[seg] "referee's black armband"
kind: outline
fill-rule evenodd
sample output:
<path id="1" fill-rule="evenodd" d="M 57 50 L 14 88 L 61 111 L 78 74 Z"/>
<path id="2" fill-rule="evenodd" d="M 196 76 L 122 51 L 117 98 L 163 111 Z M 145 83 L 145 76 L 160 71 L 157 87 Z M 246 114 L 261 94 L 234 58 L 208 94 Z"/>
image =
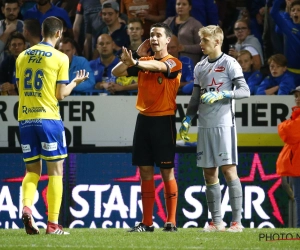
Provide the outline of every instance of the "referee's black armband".
<path id="1" fill-rule="evenodd" d="M 136 51 L 132 54 L 132 56 L 134 59 L 138 59 L 142 57 L 141 56 L 140 57 Z"/>
<path id="2" fill-rule="evenodd" d="M 137 67 L 129 67 L 127 70 L 128 76 L 138 76 L 138 73 L 141 69 Z"/>

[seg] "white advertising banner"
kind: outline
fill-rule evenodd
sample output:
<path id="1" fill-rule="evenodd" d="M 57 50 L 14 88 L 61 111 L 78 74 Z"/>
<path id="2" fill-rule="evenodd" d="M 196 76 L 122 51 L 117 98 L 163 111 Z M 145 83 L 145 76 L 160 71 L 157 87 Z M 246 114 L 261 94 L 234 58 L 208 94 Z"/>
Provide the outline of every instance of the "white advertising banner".
<path id="1" fill-rule="evenodd" d="M 86 145 L 92 147 L 131 146 L 136 118 L 138 112 L 135 107 L 136 100 L 136 96 L 70 96 L 60 103 L 60 109 L 66 132 L 68 147 L 80 147 Z M 282 121 L 289 118 L 291 113 L 291 107 L 295 105 L 293 96 L 251 96 L 249 99 L 236 100 L 236 119 L 238 135 L 238 146 L 279 146 L 283 144 L 277 134 L 277 125 Z M 0 96 L 0 147 L 19 147 L 17 114 L 18 108 L 18 96 Z M 184 117 L 190 98 L 189 96 L 177 96 L 176 126 L 179 131 L 181 122 Z M 190 129 L 191 141 L 196 141 L 197 125 L 195 119 Z"/>

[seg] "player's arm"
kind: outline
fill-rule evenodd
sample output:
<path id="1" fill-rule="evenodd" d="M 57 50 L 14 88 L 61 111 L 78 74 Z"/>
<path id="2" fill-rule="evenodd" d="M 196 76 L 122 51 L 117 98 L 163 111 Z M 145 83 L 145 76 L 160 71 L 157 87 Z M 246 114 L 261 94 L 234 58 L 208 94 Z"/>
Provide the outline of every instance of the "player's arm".
<path id="1" fill-rule="evenodd" d="M 134 60 L 130 63 L 120 62 L 112 69 L 112 74 L 117 77 L 125 76 L 129 76 L 128 71 L 129 68 L 134 67 L 144 70 L 152 71 L 167 72 L 168 72 L 168 67 L 165 63 L 158 61 L 153 60 L 145 61 L 141 61 L 133 59 Z"/>
<path id="2" fill-rule="evenodd" d="M 131 51 L 128 51 L 127 48 L 123 47 L 122 48 L 122 52 L 119 57 L 120 58 L 120 62 L 112 69 L 112 74 L 117 77 L 126 76 L 130 76 L 137 75 L 139 70 L 135 67 L 132 67 L 133 61 L 134 60 Z M 140 58 L 139 54 L 137 53 L 136 53 L 138 57 Z M 135 68 L 135 70 L 132 69 Z M 137 60 L 136 61 L 137 63 Z"/>
<path id="3" fill-rule="evenodd" d="M 135 60 L 134 59 L 131 66 L 135 66 L 143 70 L 148 71 L 152 71 L 167 72 L 168 70 L 168 66 L 163 62 L 158 61 L 154 60 L 141 61 Z"/>
<path id="4" fill-rule="evenodd" d="M 198 111 L 198 108 L 200 103 L 201 93 L 202 93 L 200 83 L 199 76 L 202 71 L 198 63 L 198 65 L 195 66 L 194 73 L 193 72 L 194 83 L 193 90 L 190 101 L 189 102 L 186 114 L 191 120 L 194 118 Z"/>
<path id="5" fill-rule="evenodd" d="M 117 77 L 125 76 L 129 76 L 128 75 L 127 69 L 129 68 L 125 63 L 121 61 L 121 62 L 118 63 L 112 70 L 112 74 Z"/>
<path id="6" fill-rule="evenodd" d="M 64 84 L 57 84 L 56 91 L 56 97 L 58 100 L 62 100 L 66 97 L 69 96 L 73 89 L 82 82 L 89 78 L 89 72 L 87 72 L 87 74 L 85 70 L 79 70 L 76 74 L 76 76 L 68 85 Z"/>
<path id="7" fill-rule="evenodd" d="M 121 61 L 129 67 L 133 67 L 134 66 L 143 70 L 148 71 L 152 71 L 167 72 L 169 68 L 165 62 L 162 62 L 154 60 L 141 61 L 134 59 L 131 51 L 124 47 L 122 49 Z"/>
<path id="8" fill-rule="evenodd" d="M 185 118 L 183 119 L 182 124 L 179 131 L 180 137 L 185 141 L 189 141 L 190 139 L 188 136 L 188 132 L 191 125 L 191 122 L 193 118 L 194 118 L 198 111 L 198 109 L 200 102 L 200 98 L 201 90 L 200 85 L 196 84 L 194 84 L 194 86 L 191 98 L 189 102 Z M 197 80 L 195 77 L 195 82 L 197 82 Z"/>
<path id="9" fill-rule="evenodd" d="M 235 99 L 241 99 L 250 97 L 250 90 L 248 85 L 246 81 L 243 76 L 239 77 L 238 77 L 234 79 L 233 80 L 233 84 L 237 87 L 233 90 L 233 94 L 232 98 Z"/>

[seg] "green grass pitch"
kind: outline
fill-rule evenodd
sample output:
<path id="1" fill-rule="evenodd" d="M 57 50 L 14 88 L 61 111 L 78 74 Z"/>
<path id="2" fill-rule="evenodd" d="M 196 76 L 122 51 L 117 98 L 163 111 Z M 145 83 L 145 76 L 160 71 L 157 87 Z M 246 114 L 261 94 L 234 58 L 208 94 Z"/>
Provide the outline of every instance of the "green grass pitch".
<path id="1" fill-rule="evenodd" d="M 26 235 L 25 230 L 17 229 L 0 229 L 0 249 L 5 249 L 9 250 L 14 249 L 18 250 L 31 249 L 67 249 L 69 250 L 102 249 L 114 250 L 119 249 L 139 249 L 143 250 L 154 249 L 173 249 L 189 249 L 193 250 L 200 249 L 286 249 L 300 249 L 300 230 L 295 228 L 259 229 L 245 229 L 243 233 L 230 233 L 226 232 L 210 233 L 203 233 L 200 228 L 179 228 L 178 232 L 172 233 L 162 232 L 162 229 L 157 229 L 152 233 L 129 233 L 124 229 L 89 229 L 66 229 L 71 235 L 45 235 L 45 229 L 41 229 L 40 235 Z M 289 240 L 277 240 L 287 238 Z M 269 239 L 263 237 L 267 235 Z M 290 239 L 299 237 L 297 239 Z"/>

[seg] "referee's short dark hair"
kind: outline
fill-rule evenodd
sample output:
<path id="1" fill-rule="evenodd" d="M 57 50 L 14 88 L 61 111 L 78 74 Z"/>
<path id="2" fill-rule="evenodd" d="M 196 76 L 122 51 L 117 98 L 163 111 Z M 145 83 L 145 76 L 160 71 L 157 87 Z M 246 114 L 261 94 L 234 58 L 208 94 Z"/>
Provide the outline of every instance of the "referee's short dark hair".
<path id="1" fill-rule="evenodd" d="M 173 33 L 171 29 L 167 24 L 163 23 L 159 22 L 161 23 L 156 23 L 152 25 L 151 24 L 151 29 L 155 27 L 158 28 L 163 28 L 165 29 L 165 33 L 167 37 L 172 37 Z"/>

